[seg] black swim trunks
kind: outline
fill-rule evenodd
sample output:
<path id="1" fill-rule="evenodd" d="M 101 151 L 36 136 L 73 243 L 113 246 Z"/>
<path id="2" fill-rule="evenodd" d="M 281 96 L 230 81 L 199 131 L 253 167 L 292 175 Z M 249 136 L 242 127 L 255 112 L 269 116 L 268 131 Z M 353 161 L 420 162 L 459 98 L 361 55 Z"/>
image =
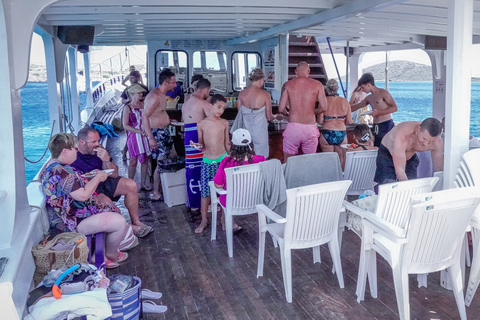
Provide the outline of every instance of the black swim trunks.
<path id="1" fill-rule="evenodd" d="M 380 147 L 382 139 L 395 125 L 392 119 L 379 123 L 374 123 L 373 126 L 373 133 L 375 140 L 374 139 L 374 144 L 376 147 Z"/>
<path id="2" fill-rule="evenodd" d="M 376 163 L 376 169 L 374 181 L 379 184 L 383 184 L 397 181 L 397 177 L 396 175 L 392 157 L 388 149 L 384 145 L 380 145 L 377 156 Z M 405 172 L 409 180 L 417 178 L 417 169 L 419 162 L 416 152 L 406 163 Z"/>
<path id="3" fill-rule="evenodd" d="M 108 178 L 104 181 L 99 183 L 97 187 L 96 192 L 98 194 L 104 194 L 108 197 L 113 201 L 118 201 L 120 198 L 120 196 L 115 197 L 114 195 L 121 177 L 115 177 L 117 178 L 110 177 L 106 177 Z"/>

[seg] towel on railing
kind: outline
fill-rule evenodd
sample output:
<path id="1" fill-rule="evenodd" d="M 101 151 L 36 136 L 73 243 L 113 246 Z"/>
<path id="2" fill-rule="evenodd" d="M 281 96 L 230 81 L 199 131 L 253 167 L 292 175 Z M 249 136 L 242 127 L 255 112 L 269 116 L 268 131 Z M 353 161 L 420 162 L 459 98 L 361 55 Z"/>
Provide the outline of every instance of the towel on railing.
<path id="1" fill-rule="evenodd" d="M 271 159 L 271 160 L 260 162 L 260 166 L 262 175 L 264 182 L 264 191 L 263 202 L 266 206 L 274 211 L 278 214 L 284 217 L 286 216 L 286 209 L 285 205 L 286 201 L 286 186 L 281 163 L 278 159 Z"/>
<path id="2" fill-rule="evenodd" d="M 104 123 L 99 121 L 96 121 L 92 123 L 91 127 L 97 130 L 99 133 L 101 137 L 107 136 L 110 137 L 117 137 L 119 136 L 115 133 L 113 125 L 112 125 L 108 123 Z"/>

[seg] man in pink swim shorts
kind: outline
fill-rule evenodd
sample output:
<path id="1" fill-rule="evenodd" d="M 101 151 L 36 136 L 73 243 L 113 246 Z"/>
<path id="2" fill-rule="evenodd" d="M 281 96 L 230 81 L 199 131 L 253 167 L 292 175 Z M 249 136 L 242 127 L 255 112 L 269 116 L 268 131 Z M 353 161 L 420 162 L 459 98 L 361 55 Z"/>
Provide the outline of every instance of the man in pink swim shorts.
<path id="1" fill-rule="evenodd" d="M 327 103 L 323 86 L 319 81 L 309 78 L 310 70 L 308 63 L 302 61 L 298 63 L 296 70 L 297 78 L 291 79 L 285 83 L 279 106 L 279 112 L 285 115 L 288 115 L 289 123 L 283 134 L 283 143 L 284 159 L 285 163 L 289 156 L 298 155 L 300 148 L 304 154 L 316 152 L 318 144 L 319 131 L 316 125 L 316 119 L 315 115 L 326 111 L 327 107 Z M 318 109 L 314 109 L 318 100 L 319 105 Z M 289 106 L 289 112 L 285 109 Z"/>
<path id="2" fill-rule="evenodd" d="M 318 139 L 320 134 L 318 129 L 315 124 L 302 124 L 298 123 L 290 122 L 287 126 L 283 133 L 283 149 L 286 162 L 286 155 L 290 156 L 298 154 L 298 151 L 301 149 L 304 154 L 315 153 L 317 149 L 318 143 Z"/>

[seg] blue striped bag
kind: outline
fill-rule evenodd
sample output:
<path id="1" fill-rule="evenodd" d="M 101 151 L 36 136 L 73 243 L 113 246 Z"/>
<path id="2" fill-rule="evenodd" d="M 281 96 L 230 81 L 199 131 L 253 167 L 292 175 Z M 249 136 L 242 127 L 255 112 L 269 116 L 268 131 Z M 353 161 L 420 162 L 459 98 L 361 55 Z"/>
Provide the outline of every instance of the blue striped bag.
<path id="1" fill-rule="evenodd" d="M 130 289 L 126 290 L 122 293 L 116 293 L 108 294 L 107 297 L 112 309 L 112 315 L 111 319 L 122 320 L 139 320 L 141 317 L 141 279 L 134 276 L 134 280 L 136 281 L 136 285 Z"/>

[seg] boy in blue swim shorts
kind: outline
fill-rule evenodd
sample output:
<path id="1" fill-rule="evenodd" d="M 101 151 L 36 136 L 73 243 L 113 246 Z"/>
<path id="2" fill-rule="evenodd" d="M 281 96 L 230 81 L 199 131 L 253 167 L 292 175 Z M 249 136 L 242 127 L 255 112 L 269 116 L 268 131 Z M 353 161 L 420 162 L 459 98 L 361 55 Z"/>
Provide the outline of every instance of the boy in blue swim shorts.
<path id="1" fill-rule="evenodd" d="M 216 94 L 211 98 L 212 110 L 209 116 L 197 123 L 198 139 L 199 143 L 192 143 L 193 146 L 203 151 L 203 159 L 201 171 L 201 221 L 199 226 L 195 229 L 195 233 L 202 233 L 207 226 L 208 222 L 207 215 L 209 206 L 211 202 L 210 196 L 209 181 L 212 181 L 216 173 L 221 160 L 226 156 L 230 148 L 229 125 L 228 121 L 221 118 L 226 106 L 226 99 L 222 95 Z M 211 209 L 216 211 L 216 208 Z"/>

